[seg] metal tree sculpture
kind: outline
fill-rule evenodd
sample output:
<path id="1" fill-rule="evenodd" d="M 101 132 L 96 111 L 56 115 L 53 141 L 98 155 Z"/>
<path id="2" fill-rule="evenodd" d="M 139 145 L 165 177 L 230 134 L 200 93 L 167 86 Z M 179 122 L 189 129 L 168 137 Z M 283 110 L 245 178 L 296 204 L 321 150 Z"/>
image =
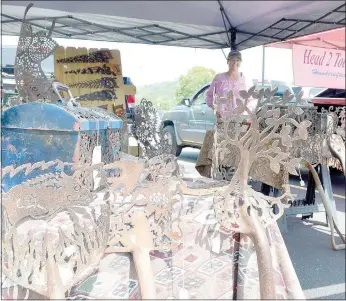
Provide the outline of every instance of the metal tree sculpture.
<path id="1" fill-rule="evenodd" d="M 296 169 L 300 162 L 300 158 L 291 158 L 289 150 L 295 141 L 307 138 L 308 133 L 307 129 L 312 123 L 307 120 L 297 121 L 296 116 L 301 115 L 304 111 L 296 105 L 288 104 L 295 97 L 286 91 L 282 98 L 274 96 L 277 90 L 261 90 L 257 92 L 254 87 L 247 91 L 240 91 L 240 95 L 244 100 L 236 99 L 237 106 L 222 113 L 221 124 L 216 130 L 214 146 L 215 157 L 213 164 L 222 169 L 219 163 L 224 157 L 236 154 L 240 156 L 239 163 L 229 185 L 224 189 L 214 195 L 214 208 L 218 221 L 224 228 L 248 235 L 255 242 L 261 281 L 260 285 L 261 293 L 261 298 L 275 298 L 275 291 L 270 253 L 265 227 L 274 221 L 282 215 L 284 206 L 288 205 L 288 201 L 291 197 L 288 186 L 284 187 L 284 192 L 281 197 L 270 197 L 254 190 L 248 184 L 249 173 L 253 164 L 261 160 L 263 164 L 268 164 L 277 175 L 282 167 L 291 174 L 297 174 Z M 220 112 L 223 105 L 229 103 L 233 96 L 231 92 L 227 98 L 214 97 L 214 108 Z M 258 100 L 256 106 L 251 110 L 248 106 L 250 96 Z M 296 98 L 298 104 L 304 104 L 300 94 Z M 274 211 L 274 205 L 278 210 Z"/>

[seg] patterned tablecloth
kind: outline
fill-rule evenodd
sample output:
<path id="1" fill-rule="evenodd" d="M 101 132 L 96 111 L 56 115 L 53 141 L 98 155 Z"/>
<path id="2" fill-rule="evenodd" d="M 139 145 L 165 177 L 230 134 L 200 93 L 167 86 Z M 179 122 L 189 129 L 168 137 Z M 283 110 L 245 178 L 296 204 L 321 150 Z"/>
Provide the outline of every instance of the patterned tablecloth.
<path id="1" fill-rule="evenodd" d="M 182 228 L 184 236 L 184 242 L 179 249 L 172 251 L 151 251 L 151 259 L 158 299 L 177 299 L 183 286 L 188 292 L 188 299 L 259 299 L 259 281 L 256 254 L 253 244 L 248 237 L 219 229 L 212 208 L 212 197 L 196 197 L 186 196 L 183 206 L 182 219 Z M 130 254 L 123 253 L 111 254 L 105 254 L 97 270 L 85 280 L 77 284 L 67 294 L 67 299 L 137 299 L 141 298 L 135 267 Z M 271 253 L 275 275 L 277 299 L 305 299 L 280 232 L 276 224 L 269 226 L 268 233 L 271 246 Z M 7 279 L 3 278 L 2 287 L 2 299 L 45 299 L 35 293 L 17 286 Z M 215 243 L 214 236 L 220 237 L 220 244 Z"/>

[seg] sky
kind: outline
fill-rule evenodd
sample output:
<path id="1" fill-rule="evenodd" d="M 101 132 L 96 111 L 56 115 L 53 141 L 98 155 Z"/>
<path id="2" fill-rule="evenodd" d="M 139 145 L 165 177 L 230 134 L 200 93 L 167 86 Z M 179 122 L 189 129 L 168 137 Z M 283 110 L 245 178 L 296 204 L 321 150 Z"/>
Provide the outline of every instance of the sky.
<path id="1" fill-rule="evenodd" d="M 121 43 L 92 41 L 69 39 L 55 39 L 60 46 L 68 47 L 106 48 L 119 50 L 121 54 L 123 76 L 129 76 L 136 86 L 142 86 L 160 82 L 173 81 L 178 79 L 181 75 L 186 74 L 189 69 L 195 66 L 201 66 L 214 69 L 218 73 L 227 71 L 227 64 L 222 50 L 214 50 L 167 46 Z M 270 80 L 277 80 L 291 82 L 293 78 L 292 65 L 292 50 L 286 49 L 266 48 L 265 53 L 265 79 Z M 262 61 L 263 47 L 260 46 L 242 51 L 243 62 L 240 68 L 246 78 L 247 86 L 250 87 L 253 79 L 262 79 Z M 8 36 L 2 36 L 2 46 L 16 46 L 18 42 L 18 37 Z"/>

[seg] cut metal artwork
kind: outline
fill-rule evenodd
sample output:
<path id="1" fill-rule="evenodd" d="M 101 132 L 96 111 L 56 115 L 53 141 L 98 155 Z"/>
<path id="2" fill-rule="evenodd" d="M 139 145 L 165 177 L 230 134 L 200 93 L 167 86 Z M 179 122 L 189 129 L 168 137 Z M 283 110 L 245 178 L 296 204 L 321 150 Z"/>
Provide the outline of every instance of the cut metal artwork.
<path id="1" fill-rule="evenodd" d="M 102 66 L 98 66 L 85 68 L 67 71 L 65 71 L 65 74 L 96 74 L 109 75 L 116 76 L 119 72 L 118 68 L 114 65 L 108 66 L 105 64 Z"/>
<path id="2" fill-rule="evenodd" d="M 105 152 L 102 153 L 102 162 L 107 163 L 109 163 L 120 160 L 120 153 L 122 146 L 122 132 L 118 130 L 107 129 L 106 132 L 106 139 L 107 143 Z"/>
<path id="3" fill-rule="evenodd" d="M 274 271 L 273 270 L 268 238 L 265 229 L 283 214 L 284 207 L 288 207 L 292 196 L 289 191 L 289 185 L 282 185 L 282 195 L 278 197 L 267 196 L 254 190 L 248 183 L 251 169 L 257 163 L 259 169 L 268 164 L 271 170 L 277 174 L 281 172 L 286 173 L 297 174 L 296 169 L 300 163 L 301 159 L 290 156 L 289 150 L 296 141 L 308 138 L 308 128 L 312 123 L 307 120 L 297 121 L 294 117 L 303 113 L 301 108 L 288 104 L 295 97 L 286 90 L 282 99 L 274 96 L 278 89 L 256 91 L 254 86 L 246 91 L 240 91 L 240 95 L 243 100 L 237 99 L 235 108 L 229 108 L 225 111 L 225 105 L 229 104 L 233 98 L 232 91 L 227 97 L 219 97 L 214 94 L 214 107 L 216 111 L 221 113 L 221 122 L 217 127 L 214 137 L 214 149 L 213 172 L 219 171 L 226 168 L 219 163 L 225 158 L 237 156 L 238 164 L 232 165 L 236 168 L 229 184 L 215 193 L 213 198 L 215 215 L 220 225 L 227 230 L 231 230 L 248 235 L 255 244 L 260 281 L 260 291 L 261 299 L 275 299 Z M 251 97 L 257 100 L 256 107 L 251 109 L 247 106 Z M 304 104 L 301 93 L 296 98 L 298 104 Z M 287 105 L 287 109 L 283 110 L 277 106 Z"/>
<path id="4" fill-rule="evenodd" d="M 344 141 L 345 141 L 346 120 L 346 106 L 337 106 L 339 107 L 330 106 L 327 110 L 323 108 L 322 108 L 321 112 L 330 116 L 329 123 L 329 129 L 331 134 L 336 134 L 341 136 Z"/>
<path id="5" fill-rule="evenodd" d="M 172 249 L 178 247 L 181 236 L 179 225 L 180 210 L 173 210 L 173 205 L 182 204 L 180 175 L 176 176 L 178 167 L 177 159 L 173 156 L 164 157 L 160 156 L 147 161 L 124 157 L 119 161 L 104 165 L 103 163 L 93 165 L 85 164 L 73 169 L 72 164 L 56 161 L 22 165 L 16 168 L 12 166 L 4 167 L 1 175 L 13 177 L 23 173 L 27 176 L 34 171 L 40 170 L 40 175 L 15 186 L 3 195 L 3 228 L 3 268 L 5 276 L 19 285 L 51 299 L 63 299 L 70 288 L 94 272 L 108 245 L 107 252 L 132 252 L 141 284 L 143 297 L 155 297 L 153 277 L 150 273 L 150 259 L 149 252 L 156 249 Z M 100 179 L 97 190 L 92 189 L 89 182 L 94 180 Z"/>
<path id="6" fill-rule="evenodd" d="M 114 107 L 115 114 L 120 118 L 121 118 L 123 122 L 123 126 L 121 130 L 121 151 L 125 153 L 128 153 L 129 143 L 129 138 L 128 123 L 128 119 L 125 111 L 122 105 L 121 105 Z"/>
<path id="7" fill-rule="evenodd" d="M 96 132 L 88 133 L 83 132 L 80 136 L 79 145 L 80 153 L 80 157 L 78 162 L 81 164 L 92 164 L 93 152 L 96 146 L 100 145 L 102 150 L 101 157 L 101 161 L 106 164 L 114 162 L 120 160 L 121 138 L 121 131 L 114 129 L 107 129 L 105 136 Z M 85 175 L 83 173 L 84 181 L 88 181 L 88 187 L 92 188 L 93 182 L 92 183 L 93 174 Z"/>
<path id="8" fill-rule="evenodd" d="M 83 88 L 102 89 L 100 88 L 112 89 L 119 88 L 118 84 L 117 86 L 116 78 L 114 77 L 102 77 L 102 78 L 94 80 L 92 80 L 84 82 L 73 83 L 69 85 L 71 89 L 72 88 Z"/>
<path id="9" fill-rule="evenodd" d="M 338 148 L 344 148 L 345 134 L 345 106 L 335 108 L 331 106 L 327 110 L 323 108 L 319 113 L 316 107 L 312 107 L 304 108 L 304 113 L 297 117 L 298 122 L 302 118 L 310 120 L 312 124 L 308 130 L 308 136 L 306 140 L 302 140 L 296 141 L 295 146 L 290 151 L 290 157 L 301 157 L 314 166 L 327 162 L 327 165 L 340 169 L 340 162 L 342 164 L 335 152 L 333 152 L 330 146 L 330 141 L 335 135 L 339 136 L 341 140 L 338 142 L 339 146 Z M 335 141 L 333 146 L 336 146 Z"/>
<path id="10" fill-rule="evenodd" d="M 57 63 L 64 63 L 62 64 L 71 63 L 109 63 L 109 61 L 113 58 L 111 52 L 108 50 L 101 50 L 93 52 L 92 52 L 88 54 L 71 57 L 57 60 Z"/>
<path id="11" fill-rule="evenodd" d="M 94 148 L 98 145 L 103 145 L 103 136 L 97 132 L 95 131 L 96 132 L 89 133 L 85 132 L 81 133 L 80 137 L 79 146 L 81 151 L 80 152 L 80 156 L 79 160 L 80 164 L 91 164 L 92 159 L 92 155 Z"/>
<path id="12" fill-rule="evenodd" d="M 108 178 L 110 188 L 115 196 L 111 208 L 110 236 L 109 247 L 105 252 L 131 252 L 135 263 L 143 299 L 155 299 L 156 291 L 154 279 L 150 264 L 150 251 L 155 250 L 175 249 L 179 247 L 182 234 L 179 224 L 181 210 L 177 208 L 173 209 L 177 203 L 182 207 L 182 195 L 180 175 L 176 176 L 178 168 L 177 158 L 173 157 L 164 157 L 160 156 L 152 158 L 148 161 L 136 161 L 122 160 L 116 163 L 105 165 L 105 170 L 120 169 L 120 176 L 116 178 Z"/>
<path id="13" fill-rule="evenodd" d="M 53 90 L 51 82 L 44 73 L 41 66 L 41 62 L 53 54 L 58 45 L 51 37 L 52 32 L 54 28 L 55 21 L 52 22 L 52 27 L 48 33 L 42 31 L 34 33 L 31 24 L 26 21 L 26 17 L 27 13 L 34 4 L 29 4 L 26 9 L 24 15 L 18 43 L 15 64 L 15 79 L 20 97 L 24 98 L 27 102 L 31 102 L 39 100 L 49 100 L 51 101 L 57 99 L 57 96 Z"/>
<path id="14" fill-rule="evenodd" d="M 7 176 L 13 177 L 24 173 L 27 177 L 31 172 L 41 170 L 40 175 L 11 188 L 8 192 L 2 192 L 2 271 L 5 276 L 19 285 L 51 299 L 64 299 L 66 293 L 72 286 L 92 273 L 99 263 L 103 255 L 108 242 L 110 215 L 110 208 L 107 194 L 100 195 L 89 189 L 80 174 L 90 174 L 94 171 L 100 171 L 101 165 L 85 165 L 81 167 L 73 168 L 70 163 L 64 163 L 57 160 L 50 162 L 39 162 L 32 165 L 28 164 L 17 167 L 9 166 L 2 169 L 2 179 Z M 55 172 L 49 172 L 51 167 L 55 167 Z"/>
<path id="15" fill-rule="evenodd" d="M 105 109 L 98 107 L 83 107 L 79 106 L 77 107 L 73 107 L 65 106 L 64 109 L 72 114 L 77 118 L 80 119 L 95 120 L 102 119 L 100 120 L 112 121 L 117 119 L 117 117 L 113 114 L 115 113 L 110 112 Z"/>
<path id="16" fill-rule="evenodd" d="M 152 102 L 145 99 L 142 99 L 140 104 L 135 107 L 135 120 L 134 133 L 138 140 L 142 151 L 145 158 L 152 158 L 159 155 L 166 154 L 172 154 L 173 149 L 167 140 L 163 138 L 161 120 L 157 110 L 153 105 Z"/>
<path id="17" fill-rule="evenodd" d="M 85 94 L 75 98 L 77 99 L 75 100 L 82 101 L 106 101 L 118 99 L 117 98 L 115 90 L 107 89 L 105 89 L 105 90 L 93 92 L 94 93 Z"/>
<path id="18" fill-rule="evenodd" d="M 316 107 L 307 107 L 303 109 L 303 113 L 296 117 L 297 121 L 304 120 L 308 120 L 311 122 L 311 126 L 308 129 L 308 133 L 306 139 L 295 141 L 294 146 L 289 149 L 290 157 L 301 158 L 309 162 L 311 165 L 316 166 L 322 162 L 323 154 L 323 141 L 325 140 L 327 133 L 326 120 L 326 116 L 318 112 Z"/>
<path id="19" fill-rule="evenodd" d="M 293 117 L 301 115 L 304 111 L 300 107 L 289 104 L 293 97 L 286 91 L 282 98 L 274 96 L 277 90 L 270 91 L 269 89 L 257 91 L 253 87 L 247 92 L 242 90 L 240 94 L 244 101 L 238 99 L 236 108 L 223 112 L 222 123 L 216 130 L 214 146 L 214 170 L 223 169 L 219 162 L 227 156 L 239 155 L 239 162 L 230 183 L 224 192 L 215 195 L 215 209 L 217 217 L 221 225 L 228 229 L 236 230 L 245 233 L 251 230 L 244 220 L 244 214 L 249 215 L 251 211 L 258 217 L 264 227 L 271 223 L 282 215 L 284 207 L 289 205 L 288 201 L 291 197 L 288 186 L 283 187 L 283 195 L 278 198 L 266 196 L 252 189 L 248 184 L 250 170 L 255 163 L 260 160 L 267 165 L 278 175 L 283 168 L 286 172 L 297 175 L 296 169 L 300 163 L 301 159 L 290 156 L 289 150 L 296 141 L 307 139 L 308 129 L 312 122 L 304 119 L 299 122 Z M 221 111 L 222 105 L 231 101 L 227 98 L 214 97 L 216 111 Z M 247 105 L 250 97 L 258 100 L 254 110 L 250 110 Z M 298 104 L 305 104 L 300 95 L 296 97 Z M 282 110 L 279 106 L 287 105 L 287 110 Z M 274 205 L 278 210 L 271 210 Z M 233 99 L 231 93 L 228 98 Z"/>
<path id="20" fill-rule="evenodd" d="M 134 227 L 132 219 L 137 212 L 144 212 L 149 222 L 150 231 L 153 235 L 153 248 L 165 248 L 170 244 L 172 239 L 179 237 L 181 234 L 177 223 L 178 217 L 172 216 L 172 209 L 174 205 L 182 200 L 182 191 L 180 188 L 180 177 L 176 175 L 179 167 L 176 158 L 165 158 L 159 156 L 150 159 L 149 161 L 140 161 L 136 162 L 126 161 L 117 162 L 113 164 L 108 164 L 104 166 L 105 171 L 120 168 L 120 178 L 112 179 L 107 180 L 111 181 L 110 190 L 115 191 L 122 187 L 123 193 L 123 197 L 112 203 L 112 217 L 111 230 L 112 232 L 110 245 L 128 248 L 132 242 L 127 240 L 127 236 Z M 174 237 L 171 236 L 174 231 Z"/>
<path id="21" fill-rule="evenodd" d="M 332 106 L 328 108 L 328 111 L 322 108 L 322 113 L 326 113 L 328 116 L 328 131 L 329 129 L 327 140 L 328 146 L 331 153 L 334 157 L 338 159 L 339 162 L 330 162 L 334 160 L 329 158 L 329 165 L 341 169 L 342 169 L 346 178 L 345 156 L 346 124 L 346 106 L 334 107 Z"/>

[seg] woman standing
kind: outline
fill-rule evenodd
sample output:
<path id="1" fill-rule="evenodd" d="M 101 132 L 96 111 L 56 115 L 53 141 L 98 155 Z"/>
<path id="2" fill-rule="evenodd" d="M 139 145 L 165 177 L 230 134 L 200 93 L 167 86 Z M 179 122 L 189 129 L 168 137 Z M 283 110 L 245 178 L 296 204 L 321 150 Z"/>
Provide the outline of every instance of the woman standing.
<path id="1" fill-rule="evenodd" d="M 228 93 L 232 91 L 233 97 L 229 103 L 222 106 L 220 111 L 216 112 L 219 123 L 223 112 L 229 111 L 230 107 L 235 108 L 236 106 L 236 99 L 242 100 L 239 92 L 246 89 L 246 84 L 244 75 L 239 70 L 242 60 L 242 56 L 240 52 L 232 49 L 227 57 L 228 71 L 223 73 L 217 74 L 213 80 L 207 93 L 206 102 L 210 108 L 214 109 L 213 103 L 214 95 L 227 98 Z M 201 176 L 211 178 L 212 170 L 213 147 L 215 130 L 210 130 L 206 132 L 204 141 L 197 160 L 195 168 Z M 254 168 L 251 174 L 257 181 L 262 181 L 261 190 L 265 195 L 269 195 L 270 191 L 270 186 L 277 188 L 281 188 L 284 183 L 288 182 L 288 173 L 282 173 L 282 170 L 278 176 L 269 168 L 266 169 L 265 177 L 261 172 Z M 219 175 L 223 178 L 215 180 L 225 180 L 230 181 L 233 174 L 231 168 L 225 166 L 222 168 L 230 171 L 225 175 Z M 250 110 L 256 105 L 257 100 L 253 99 L 250 99 L 247 105 Z M 232 157 L 227 160 L 228 166 L 234 166 L 236 158 Z"/>
<path id="2" fill-rule="evenodd" d="M 206 101 L 207 105 L 213 109 L 213 97 L 214 93 L 220 97 L 225 97 L 231 90 L 233 93 L 233 98 L 231 104 L 233 108 L 236 106 L 236 100 L 237 98 L 241 99 L 239 93 L 242 90 L 246 90 L 245 78 L 241 72 L 238 71 L 242 61 L 242 57 L 240 52 L 232 50 L 227 57 L 228 71 L 224 73 L 217 74 L 212 82 L 210 87 L 207 93 L 207 97 Z M 222 109 L 227 111 L 227 106 Z M 221 112 L 217 112 L 218 116 Z"/>
<path id="3" fill-rule="evenodd" d="M 228 71 L 223 73 L 217 74 L 213 80 L 207 93 L 206 104 L 214 110 L 213 103 L 214 94 L 220 97 L 226 97 L 231 90 L 233 94 L 233 98 L 231 103 L 223 105 L 221 111 L 216 112 L 217 118 L 221 118 L 223 112 L 229 110 L 230 106 L 236 107 L 236 99 L 241 99 L 239 92 L 246 89 L 245 77 L 239 70 L 242 60 L 242 56 L 240 52 L 235 50 L 231 50 L 227 57 Z M 195 168 L 203 176 L 211 178 L 212 156 L 214 137 L 214 130 L 210 131 L 207 131 Z"/>

